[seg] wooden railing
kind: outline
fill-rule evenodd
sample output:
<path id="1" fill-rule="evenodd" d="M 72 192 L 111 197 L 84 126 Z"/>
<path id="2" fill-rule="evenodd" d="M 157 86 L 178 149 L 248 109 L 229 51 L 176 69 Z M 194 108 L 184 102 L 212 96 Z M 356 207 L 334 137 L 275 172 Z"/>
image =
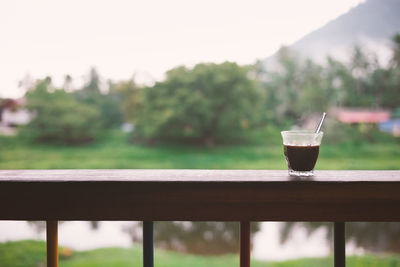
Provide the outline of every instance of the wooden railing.
<path id="1" fill-rule="evenodd" d="M 288 176 L 286 171 L 242 170 L 1 170 L 0 175 L 0 220 L 47 220 L 47 266 L 58 266 L 57 241 L 57 220 L 127 220 L 144 221 L 143 263 L 146 267 L 153 266 L 153 240 L 152 221 L 241 221 L 240 267 L 250 267 L 250 229 L 249 225 L 251 221 L 333 221 L 335 227 L 334 239 L 335 267 L 345 266 L 345 221 L 400 221 L 400 171 L 317 171 L 313 178 L 294 179 Z"/>

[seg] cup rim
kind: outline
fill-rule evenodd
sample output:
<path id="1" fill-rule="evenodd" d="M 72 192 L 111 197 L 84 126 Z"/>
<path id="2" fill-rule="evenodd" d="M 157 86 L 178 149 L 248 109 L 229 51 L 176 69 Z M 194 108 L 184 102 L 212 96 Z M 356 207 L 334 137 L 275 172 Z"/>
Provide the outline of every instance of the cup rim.
<path id="1" fill-rule="evenodd" d="M 314 131 L 310 130 L 284 130 L 286 131 L 281 131 L 281 134 L 285 134 L 300 135 L 323 135 L 323 131 L 318 132 L 320 133 L 315 133 Z"/>

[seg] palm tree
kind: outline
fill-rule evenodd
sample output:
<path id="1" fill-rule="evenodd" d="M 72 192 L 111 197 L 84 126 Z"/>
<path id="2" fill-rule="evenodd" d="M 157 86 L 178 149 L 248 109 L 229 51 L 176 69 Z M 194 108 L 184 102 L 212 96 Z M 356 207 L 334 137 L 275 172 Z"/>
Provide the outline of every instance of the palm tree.
<path id="1" fill-rule="evenodd" d="M 398 34 L 394 35 L 392 39 L 393 43 L 393 56 L 391 60 L 391 63 L 393 67 L 400 67 L 400 33 L 396 33 Z"/>

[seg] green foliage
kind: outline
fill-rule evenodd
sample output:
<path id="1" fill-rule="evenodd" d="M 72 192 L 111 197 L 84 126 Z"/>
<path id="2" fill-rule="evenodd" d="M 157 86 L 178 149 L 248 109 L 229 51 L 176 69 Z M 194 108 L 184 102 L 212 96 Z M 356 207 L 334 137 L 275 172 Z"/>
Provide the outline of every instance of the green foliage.
<path id="1" fill-rule="evenodd" d="M 136 112 L 139 106 L 139 104 L 141 89 L 134 81 L 135 80 L 131 79 L 130 80 L 117 83 L 110 86 L 112 95 L 118 96 L 120 103 L 120 109 L 122 110 L 125 120 L 129 122 L 133 122 L 135 117 L 137 117 Z"/>
<path id="2" fill-rule="evenodd" d="M 103 129 L 115 128 L 120 126 L 123 122 L 123 114 L 120 106 L 122 101 L 120 94 L 114 90 L 112 85 L 109 86 L 109 92 L 104 92 L 100 89 L 102 85 L 100 76 L 96 70 L 97 69 L 92 68 L 88 76 L 87 81 L 83 88 L 74 92 L 74 94 L 79 101 L 80 102 L 94 107 L 98 110 L 100 114 L 99 123 L 99 127 Z"/>
<path id="3" fill-rule="evenodd" d="M 96 130 L 99 124 L 99 112 L 92 106 L 83 104 L 77 101 L 73 95 L 62 90 L 56 89 L 51 86 L 51 80 L 49 78 L 38 82 L 35 88 L 30 91 L 26 94 L 27 104 L 27 108 L 31 111 L 34 116 L 30 123 L 23 128 L 21 134 L 29 136 L 36 140 L 44 142 L 53 142 L 73 144 L 81 143 L 90 141 L 94 139 Z"/>
<path id="4" fill-rule="evenodd" d="M 264 80 L 259 80 L 259 86 L 265 90 L 266 97 L 264 107 L 270 121 L 283 126 L 287 120 L 295 120 L 309 115 L 316 112 L 326 111 L 328 107 L 335 103 L 334 92 L 331 82 L 333 78 L 327 79 L 326 69 L 323 68 L 310 60 L 303 61 L 287 48 L 283 46 L 278 53 L 277 60 L 277 65 L 274 71 L 267 71 Z"/>
<path id="5" fill-rule="evenodd" d="M 283 125 L 290 121 L 294 122 L 315 113 L 320 113 L 335 107 L 374 108 L 394 109 L 399 106 L 400 88 L 399 41 L 400 37 L 396 35 L 394 39 L 392 64 L 387 67 L 380 66 L 378 59 L 357 46 L 353 50 L 349 62 L 344 63 L 328 57 L 326 64 L 319 65 L 308 59 L 301 58 L 288 48 L 283 46 L 278 52 L 274 64 L 271 69 L 265 69 L 258 61 L 253 67 L 253 77 L 266 96 L 264 100 L 264 111 L 266 123 L 272 123 Z"/>
<path id="6" fill-rule="evenodd" d="M 120 107 L 121 100 L 119 95 L 112 91 L 105 95 L 99 95 L 93 98 L 93 102 L 95 107 L 99 110 L 100 114 L 100 127 L 104 129 L 116 128 L 120 127 L 123 122 L 123 114 Z"/>
<path id="7" fill-rule="evenodd" d="M 341 82 L 340 90 L 343 92 L 344 96 L 342 104 L 345 106 L 357 107 L 380 108 L 392 109 L 398 106 L 398 100 L 400 97 L 400 69 L 397 65 L 393 65 L 386 68 L 381 67 L 376 57 L 367 56 L 367 53 L 358 47 L 355 47 L 353 51 L 352 58 L 349 65 L 344 68 L 339 72 L 337 77 Z"/>
<path id="8" fill-rule="evenodd" d="M 394 35 L 392 39 L 393 45 L 393 49 L 392 47 L 393 53 L 392 57 L 391 62 L 394 67 L 400 67 L 400 33 L 398 33 Z"/>
<path id="9" fill-rule="evenodd" d="M 136 135 L 147 139 L 191 141 L 195 141 L 210 145 L 221 142 L 235 136 L 244 129 L 251 127 L 257 120 L 260 110 L 260 100 L 262 96 L 253 83 L 247 76 L 247 69 L 240 67 L 234 63 L 225 62 L 221 64 L 198 64 L 192 69 L 181 67 L 170 70 L 167 74 L 165 81 L 157 83 L 152 87 L 142 90 L 137 114 L 134 118 L 134 123 L 136 127 Z"/>
<path id="10" fill-rule="evenodd" d="M 393 110 L 399 107 L 400 91 L 400 65 L 394 63 L 385 68 L 381 67 L 376 57 L 371 56 L 359 47 L 355 47 L 347 64 L 328 57 L 326 65 L 320 65 L 310 60 L 301 58 L 284 46 L 278 53 L 276 65 L 272 68 L 267 70 L 260 61 L 253 66 L 241 67 L 234 63 L 211 64 L 199 64 L 192 68 L 180 67 L 170 70 L 164 80 L 146 88 L 139 87 L 133 79 L 116 83 L 109 82 L 108 87 L 94 68 L 90 71 L 85 84 L 80 90 L 73 90 L 71 77 L 66 75 L 64 91 L 53 88 L 49 79 L 40 82 L 27 94 L 30 110 L 40 110 L 35 119 L 27 128 L 39 127 L 29 131 L 37 140 L 76 143 L 93 140 L 95 133 L 89 131 L 109 129 L 118 127 L 125 121 L 131 122 L 135 125 L 134 140 L 152 143 L 159 141 L 182 143 L 187 142 L 210 145 L 227 143 L 252 142 L 247 137 L 251 136 L 251 130 L 256 127 L 275 124 L 282 128 L 300 122 L 313 114 L 328 111 L 333 107 L 382 108 Z M 398 37 L 394 36 L 393 62 L 397 62 L 398 46 Z M 357 131 L 349 130 L 352 134 L 341 132 L 343 136 L 358 140 Z M 73 130 L 63 130 L 64 122 L 68 124 Z M 377 139 L 367 135 L 366 141 Z"/>
<path id="11" fill-rule="evenodd" d="M 23 128 L 21 134 L 42 142 L 53 143 L 58 143 L 77 144 L 90 142 L 100 135 L 103 130 L 118 127 L 123 123 L 123 114 L 120 107 L 122 100 L 122 96 L 112 88 L 106 93 L 102 93 L 100 89 L 100 77 L 96 70 L 92 69 L 89 75 L 87 82 L 81 90 L 72 90 L 71 86 L 72 82 L 72 78 L 67 75 L 65 79 L 64 88 L 54 88 L 50 78 L 38 81 L 35 86 L 28 91 L 26 95 L 27 103 L 26 107 L 33 115 L 33 120 Z"/>

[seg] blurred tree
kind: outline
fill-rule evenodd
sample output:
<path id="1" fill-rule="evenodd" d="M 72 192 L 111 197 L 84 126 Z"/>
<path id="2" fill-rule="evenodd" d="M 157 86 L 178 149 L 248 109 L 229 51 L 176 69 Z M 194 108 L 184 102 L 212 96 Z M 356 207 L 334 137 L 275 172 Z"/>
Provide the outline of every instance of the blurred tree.
<path id="1" fill-rule="evenodd" d="M 248 70 L 234 63 L 227 62 L 220 64 L 198 64 L 193 68 L 179 67 L 168 71 L 165 81 L 157 83 L 152 87 L 142 90 L 137 111 L 137 116 L 134 116 L 135 132 L 137 136 L 146 138 L 150 140 L 194 141 L 209 145 L 225 141 L 238 135 L 241 131 L 250 127 L 256 122 L 260 115 L 260 111 L 262 95 L 253 82 L 247 76 Z"/>
<path id="2" fill-rule="evenodd" d="M 37 82 L 36 86 L 29 91 L 26 95 L 27 103 L 27 108 L 34 114 L 34 118 L 23 128 L 21 133 L 29 136 L 36 140 L 46 142 L 59 142 L 71 144 L 76 144 L 90 141 L 94 139 L 96 130 L 99 123 L 99 115 L 94 107 L 80 103 L 75 99 L 73 95 L 62 90 L 56 89 L 52 85 L 50 77 Z"/>
<path id="3" fill-rule="evenodd" d="M 302 77 L 300 86 L 299 87 L 299 93 L 298 100 L 294 105 L 297 112 L 298 112 L 297 117 L 307 117 L 314 113 L 321 113 L 328 110 L 334 103 L 334 99 L 333 95 L 334 91 L 332 89 L 331 82 L 326 76 L 326 70 L 321 66 L 316 64 L 308 58 L 304 64 L 301 68 L 300 72 Z"/>
<path id="4" fill-rule="evenodd" d="M 81 102 L 86 104 L 91 105 L 97 109 L 100 114 L 101 122 L 99 126 L 106 129 L 111 128 L 120 127 L 123 122 L 123 115 L 122 111 L 120 107 L 122 101 L 118 94 L 113 90 L 109 86 L 108 90 L 101 90 L 102 87 L 106 87 L 102 81 L 101 77 L 96 69 L 92 68 L 89 73 L 86 83 L 81 90 L 78 90 L 74 92 L 77 99 Z"/>
<path id="5" fill-rule="evenodd" d="M 392 108 L 400 108 L 399 100 L 400 98 L 400 33 L 398 33 L 392 38 L 393 44 L 393 55 L 391 61 L 391 67 L 386 71 L 385 81 L 388 83 L 383 92 L 382 91 L 383 105 Z"/>
<path id="6" fill-rule="evenodd" d="M 353 77 L 356 82 L 356 87 L 350 87 L 347 93 L 347 102 L 349 106 L 364 107 L 372 107 L 392 109 L 398 107 L 398 99 L 400 99 L 400 68 L 398 64 L 398 60 L 400 48 L 400 37 L 396 34 L 393 38 L 393 55 L 389 65 L 387 68 L 381 67 L 376 56 L 372 57 L 368 57 L 359 47 L 356 47 L 353 54 L 353 59 L 350 67 Z M 354 92 L 353 88 L 357 88 L 356 92 Z"/>
<path id="7" fill-rule="evenodd" d="M 139 99 L 142 88 L 136 84 L 133 78 L 132 79 L 114 84 L 110 86 L 112 93 L 118 96 L 120 103 L 120 107 L 124 115 L 124 119 L 129 122 L 133 122 L 136 114 L 137 108 L 138 110 L 140 104 Z"/>
<path id="8" fill-rule="evenodd" d="M 395 34 L 392 39 L 393 45 L 392 44 L 393 54 L 391 61 L 392 66 L 395 67 L 400 67 L 400 33 Z"/>
<path id="9" fill-rule="evenodd" d="M 378 68 L 371 74 L 370 79 L 371 83 L 370 85 L 374 94 L 370 94 L 370 98 L 374 97 L 369 101 L 374 102 L 375 107 L 383 107 L 387 108 L 394 106 L 392 105 L 397 103 L 390 103 L 394 100 L 390 97 L 393 93 L 391 86 L 391 77 L 393 74 L 393 70 L 389 69 Z M 396 100 L 393 102 L 397 102 Z"/>
<path id="10" fill-rule="evenodd" d="M 185 222 L 156 222 L 154 225 L 154 238 L 156 247 L 188 253 L 215 255 L 230 253 L 237 253 L 239 250 L 239 223 L 235 222 L 193 222 L 187 221 Z M 141 241 L 141 231 L 137 230 L 141 226 L 141 222 L 139 225 L 134 225 L 127 229 L 125 229 L 130 235 L 134 242 Z M 251 225 L 251 233 L 254 234 L 259 230 L 259 224 L 253 222 Z"/>
<path id="11" fill-rule="evenodd" d="M 327 79 L 326 75 L 326 71 L 323 67 L 316 64 L 310 60 L 303 60 L 285 46 L 278 51 L 275 65 L 272 71 L 268 71 L 261 76 L 261 80 L 257 78 L 259 82 L 259 86 L 264 89 L 266 95 L 264 104 L 265 112 L 270 121 L 276 124 L 280 124 L 284 123 L 288 120 L 292 122 L 302 117 L 305 117 L 313 113 L 325 111 L 335 102 L 335 91 L 331 85 L 332 80 Z"/>
<path id="12" fill-rule="evenodd" d="M 94 103 L 96 107 L 100 113 L 101 119 L 101 127 L 107 129 L 120 127 L 124 121 L 123 114 L 121 107 L 122 100 L 118 94 L 112 90 L 106 95 L 101 95 L 97 97 Z"/>
<path id="13" fill-rule="evenodd" d="M 266 86 L 269 91 L 268 96 L 274 100 L 272 107 L 277 113 L 277 117 L 280 121 L 284 118 L 294 119 L 299 117 L 299 111 L 295 109 L 295 105 L 298 100 L 301 89 L 302 78 L 300 72 L 300 61 L 296 55 L 286 47 L 282 47 L 278 52 L 278 71 L 270 74 L 270 83 Z"/>
<path id="14" fill-rule="evenodd" d="M 22 79 L 18 81 L 18 88 L 22 89 L 24 93 L 25 93 L 31 89 L 35 84 L 35 80 L 27 73 Z"/>
<path id="15" fill-rule="evenodd" d="M 85 93 L 89 96 L 97 95 L 101 93 L 100 87 L 102 86 L 100 85 L 101 81 L 100 76 L 97 70 L 93 67 L 90 70 L 88 77 L 88 81 L 87 82 L 82 89 L 81 92 Z"/>
<path id="16" fill-rule="evenodd" d="M 355 88 L 355 81 L 353 77 L 349 68 L 343 63 L 338 61 L 331 57 L 327 57 L 326 75 L 327 83 L 332 93 L 332 104 L 336 106 L 342 106 L 347 105 L 348 88 Z"/>
<path id="17" fill-rule="evenodd" d="M 377 62 L 374 58 L 368 57 L 366 53 L 362 50 L 360 46 L 355 46 L 352 53 L 351 58 L 349 65 L 349 69 L 353 78 L 354 82 L 345 89 L 347 93 L 344 104 L 347 106 L 356 107 L 376 107 L 376 87 L 372 85 L 371 76 L 374 71 L 378 68 Z"/>
<path id="18" fill-rule="evenodd" d="M 400 96 L 400 68 L 382 68 L 379 64 L 377 57 L 362 50 L 359 46 L 354 46 L 350 62 L 346 65 L 328 56 L 326 65 L 318 65 L 309 59 L 303 60 L 286 47 L 282 47 L 277 53 L 275 66 L 269 71 L 262 73 L 259 63 L 254 66 L 255 78 L 258 82 L 259 86 L 265 90 L 265 98 L 264 107 L 270 121 L 280 125 L 287 120 L 292 122 L 304 117 L 327 110 L 333 106 L 346 107 L 385 108 L 391 109 L 397 107 Z"/>
<path id="19" fill-rule="evenodd" d="M 72 83 L 73 81 L 71 76 L 67 74 L 64 78 L 64 82 L 63 87 L 64 91 L 68 92 L 72 92 L 73 91 L 73 87 Z"/>
<path id="20" fill-rule="evenodd" d="M 356 245 L 365 249 L 371 252 L 383 252 L 400 253 L 400 223 L 396 222 L 346 222 L 346 240 L 355 242 Z M 332 223 L 322 222 L 289 222 L 284 224 L 281 230 L 281 241 L 284 243 L 289 239 L 292 232 L 296 229 L 295 226 L 300 226 L 304 227 L 309 235 L 321 228 L 327 229 L 327 241 L 332 242 L 332 238 L 333 228 Z"/>

